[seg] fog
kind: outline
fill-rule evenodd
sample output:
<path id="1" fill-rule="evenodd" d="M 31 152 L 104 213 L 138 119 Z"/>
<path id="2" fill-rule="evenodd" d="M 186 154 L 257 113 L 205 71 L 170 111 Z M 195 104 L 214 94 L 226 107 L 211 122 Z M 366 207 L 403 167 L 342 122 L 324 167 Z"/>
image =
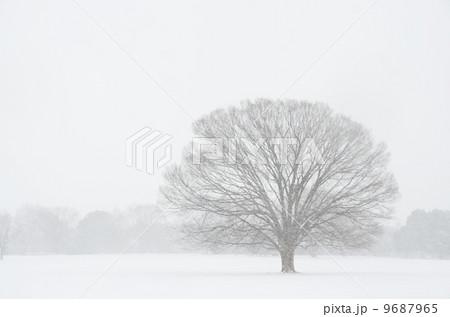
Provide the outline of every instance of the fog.
<path id="1" fill-rule="evenodd" d="M 391 168 L 397 179 L 402 197 L 397 206 L 397 217 L 402 220 L 414 209 L 449 209 L 450 167 L 449 126 L 450 38 L 450 3 L 446 1 L 377 1 L 334 45 L 330 46 L 369 5 L 371 1 L 325 1 L 320 3 L 288 1 L 231 1 L 213 5 L 207 1 L 145 2 L 99 1 L 79 1 L 85 12 L 73 1 L 2 1 L 0 9 L 0 209 L 12 212 L 26 203 L 50 206 L 68 206 L 84 213 L 95 209 L 108 210 L 134 204 L 157 203 L 164 167 L 151 176 L 125 165 L 125 139 L 145 126 L 173 135 L 173 161 L 178 161 L 182 148 L 190 141 L 192 118 L 196 119 L 221 106 L 238 105 L 241 100 L 260 97 L 277 98 L 327 49 L 325 53 L 282 97 L 324 102 L 336 111 L 350 116 L 370 129 L 377 140 L 386 143 L 391 154 Z"/>

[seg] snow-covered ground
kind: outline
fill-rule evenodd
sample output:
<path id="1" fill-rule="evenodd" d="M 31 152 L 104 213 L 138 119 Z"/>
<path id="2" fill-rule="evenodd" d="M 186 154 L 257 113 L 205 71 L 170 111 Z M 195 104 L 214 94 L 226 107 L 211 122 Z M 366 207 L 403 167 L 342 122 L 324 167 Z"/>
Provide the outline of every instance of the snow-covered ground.
<path id="1" fill-rule="evenodd" d="M 339 265 L 327 256 L 312 257 L 306 256 L 296 256 L 296 267 L 300 274 L 279 274 L 280 265 L 278 257 L 269 257 L 238 255 L 158 254 L 148 254 L 142 255 L 133 254 L 124 256 L 83 296 L 98 298 L 348 298 L 367 298 L 365 290 L 374 298 L 450 298 L 450 261 L 367 257 L 335 257 Z M 7 256 L 0 264 L 0 298 L 67 298 L 78 297 L 119 255 L 60 255 L 58 256 Z M 345 273 L 342 268 L 351 274 L 352 278 Z"/>

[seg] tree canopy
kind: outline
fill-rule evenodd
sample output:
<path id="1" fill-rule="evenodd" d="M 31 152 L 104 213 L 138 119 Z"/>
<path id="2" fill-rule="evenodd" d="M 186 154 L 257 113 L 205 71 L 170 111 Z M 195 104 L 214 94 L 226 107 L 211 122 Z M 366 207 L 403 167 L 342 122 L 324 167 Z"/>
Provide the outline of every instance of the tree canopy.
<path id="1" fill-rule="evenodd" d="M 385 144 L 376 144 L 368 130 L 348 117 L 335 113 L 324 104 L 292 100 L 275 100 L 259 99 L 245 102 L 239 107 L 231 107 L 215 110 L 194 123 L 193 130 L 196 137 L 185 150 L 181 164 L 173 166 L 165 173 L 166 184 L 161 188 L 172 209 L 186 216 L 184 231 L 186 239 L 205 245 L 220 246 L 239 245 L 258 246 L 278 250 L 281 256 L 283 272 L 294 272 L 293 254 L 296 248 L 320 244 L 334 248 L 368 246 L 380 228 L 380 220 L 389 218 L 398 193 L 396 182 L 387 165 L 389 156 Z"/>

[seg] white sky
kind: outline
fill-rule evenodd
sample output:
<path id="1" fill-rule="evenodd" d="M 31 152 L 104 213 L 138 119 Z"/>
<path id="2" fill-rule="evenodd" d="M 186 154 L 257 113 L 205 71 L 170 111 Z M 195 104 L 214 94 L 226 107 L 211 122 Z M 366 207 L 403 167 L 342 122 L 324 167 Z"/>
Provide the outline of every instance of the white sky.
<path id="1" fill-rule="evenodd" d="M 0 2 L 0 209 L 13 211 L 23 203 L 70 206 L 84 212 L 96 209 L 109 209 L 136 203 L 156 202 L 161 181 L 161 169 L 154 177 L 125 166 L 125 138 L 146 125 L 172 135 L 175 161 L 191 135 L 191 120 L 172 100 L 161 91 L 72 0 L 58 1 L 9 1 Z M 260 97 L 277 98 L 369 5 L 371 1 L 238 1 L 215 2 L 207 1 L 93 1 L 79 0 L 80 4 L 196 119 L 220 106 L 238 104 L 241 99 Z M 379 0 L 284 96 L 292 98 L 326 102 L 338 112 L 348 115 L 371 129 L 377 140 L 386 142 L 392 155 L 391 167 L 397 178 L 402 196 L 397 209 L 399 218 L 403 218 L 413 209 L 450 208 L 450 150 L 449 146 L 450 126 L 450 1 Z"/>

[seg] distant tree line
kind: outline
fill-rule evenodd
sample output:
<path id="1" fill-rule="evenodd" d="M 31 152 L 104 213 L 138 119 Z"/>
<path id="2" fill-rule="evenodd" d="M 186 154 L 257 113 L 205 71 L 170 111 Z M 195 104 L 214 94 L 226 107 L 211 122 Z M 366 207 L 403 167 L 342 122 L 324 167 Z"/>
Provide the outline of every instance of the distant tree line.
<path id="1" fill-rule="evenodd" d="M 125 210 L 105 211 L 92 211 L 83 216 L 67 208 L 34 206 L 27 205 L 19 209 L 13 217 L 6 213 L 0 213 L 0 255 L 5 253 L 7 248 L 8 254 L 83 254 L 106 253 L 121 253 L 161 214 L 162 210 L 155 206 L 143 205 L 130 207 Z M 166 219 L 159 219 L 133 246 L 129 251 L 135 253 L 147 253 L 174 252 L 176 249 L 171 229 Z"/>
<path id="2" fill-rule="evenodd" d="M 400 255 L 410 257 L 431 258 L 450 258 L 450 211 L 436 210 L 429 212 L 422 210 L 415 210 L 408 218 L 406 223 L 401 229 L 394 233 L 393 242 L 394 240 L 394 247 Z"/>
<path id="3" fill-rule="evenodd" d="M 142 205 L 130 207 L 124 210 L 106 211 L 92 211 L 82 217 L 77 213 L 67 208 L 34 206 L 27 205 L 19 209 L 14 216 L 0 210 L 0 259 L 6 254 L 80 254 L 121 253 L 149 227 L 163 211 L 152 205 Z M 382 256 L 398 256 L 405 257 L 450 259 L 450 211 L 434 210 L 427 212 L 423 210 L 415 210 L 407 219 L 405 224 L 399 228 L 386 227 L 383 235 L 379 236 L 376 245 L 364 254 Z M 169 217 L 162 217 L 130 248 L 129 253 L 167 253 L 193 251 L 189 246 L 180 246 L 175 227 L 176 221 L 169 221 Z M 252 248 L 245 250 L 240 248 L 227 251 L 241 253 L 246 252 L 254 254 L 263 254 L 266 250 L 259 248 Z M 322 253 L 319 247 L 313 247 L 307 252 L 313 255 Z M 218 252 L 214 249 L 207 249 L 208 252 Z"/>

